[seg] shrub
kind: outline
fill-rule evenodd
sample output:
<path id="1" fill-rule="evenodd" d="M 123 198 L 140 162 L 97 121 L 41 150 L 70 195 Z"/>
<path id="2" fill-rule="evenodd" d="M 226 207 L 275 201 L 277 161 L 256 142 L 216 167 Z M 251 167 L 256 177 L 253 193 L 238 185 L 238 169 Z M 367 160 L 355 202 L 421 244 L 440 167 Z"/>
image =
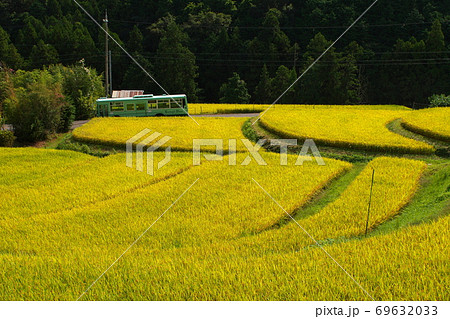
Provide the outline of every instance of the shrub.
<path id="1" fill-rule="evenodd" d="M 441 107 L 450 106 L 450 95 L 448 96 L 444 94 L 440 94 L 440 95 L 435 94 L 429 98 L 429 100 L 431 107 Z"/>
<path id="2" fill-rule="evenodd" d="M 14 142 L 15 138 L 13 133 L 9 131 L 4 131 L 0 130 L 0 147 L 12 147 Z"/>
<path id="3" fill-rule="evenodd" d="M 13 90 L 13 84 L 11 80 L 11 71 L 6 68 L 2 67 L 1 62 L 0 63 L 0 114 L 2 114 L 3 110 L 3 104 L 8 97 L 12 94 Z"/>
<path id="4" fill-rule="evenodd" d="M 47 139 L 49 135 L 54 133 L 65 126 L 70 122 L 70 108 L 67 101 L 61 92 L 61 88 L 57 85 L 50 85 L 44 82 L 36 82 L 31 84 L 25 89 L 16 90 L 16 97 L 8 100 L 8 120 L 13 125 L 15 135 L 20 141 L 29 142 L 34 142 Z"/>
<path id="5" fill-rule="evenodd" d="M 247 87 L 245 81 L 241 79 L 238 73 L 233 73 L 233 76 L 229 78 L 227 82 L 222 85 L 220 89 L 220 97 L 221 95 L 220 102 L 223 103 L 242 103 L 244 104 L 249 102 L 251 96 L 248 92 Z"/>
<path id="6" fill-rule="evenodd" d="M 104 92 L 102 81 L 102 77 L 98 75 L 95 70 L 84 66 L 84 62 L 83 60 L 73 66 L 65 68 L 67 67 L 56 66 L 62 74 L 63 80 L 63 91 L 66 96 L 70 97 L 75 108 L 75 119 L 79 120 L 83 120 L 91 118 L 94 116 L 94 108 L 95 102 Z"/>
<path id="7" fill-rule="evenodd" d="M 91 149 L 88 145 L 69 141 L 63 141 L 63 142 L 59 144 L 56 148 L 59 150 L 69 150 L 86 154 L 98 157 L 105 157 L 110 155 L 112 153 L 105 151 L 95 150 Z"/>
<path id="8" fill-rule="evenodd" d="M 61 116 L 59 125 L 58 130 L 58 132 L 64 133 L 69 131 L 75 118 L 75 108 L 73 104 L 69 101 L 66 102 L 68 103 L 64 103 L 61 108 Z"/>

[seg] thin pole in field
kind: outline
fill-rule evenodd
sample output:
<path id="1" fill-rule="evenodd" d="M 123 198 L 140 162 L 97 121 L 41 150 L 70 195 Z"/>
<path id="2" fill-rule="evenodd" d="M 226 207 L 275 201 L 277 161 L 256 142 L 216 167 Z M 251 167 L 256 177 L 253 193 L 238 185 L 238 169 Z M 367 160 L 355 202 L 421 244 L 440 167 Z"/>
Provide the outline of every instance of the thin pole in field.
<path id="1" fill-rule="evenodd" d="M 365 236 L 367 236 L 369 220 L 370 214 L 371 204 L 373 188 L 374 180 L 374 175 L 375 171 L 376 170 L 372 169 L 372 178 L 370 192 L 369 202 L 368 207 L 368 211 L 366 223 L 365 232 Z"/>

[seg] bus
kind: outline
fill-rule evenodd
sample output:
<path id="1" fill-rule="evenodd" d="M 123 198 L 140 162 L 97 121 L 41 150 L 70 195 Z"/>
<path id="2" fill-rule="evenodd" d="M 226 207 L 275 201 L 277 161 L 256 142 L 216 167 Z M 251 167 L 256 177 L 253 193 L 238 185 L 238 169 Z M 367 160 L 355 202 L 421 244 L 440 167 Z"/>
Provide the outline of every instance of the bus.
<path id="1" fill-rule="evenodd" d="M 123 98 L 101 98 L 96 101 L 96 117 L 137 117 L 160 116 L 188 116 L 188 107 L 187 98 L 185 94 L 173 95 L 166 95 L 154 96 L 152 93 L 147 95 L 137 95 L 133 97 Z"/>

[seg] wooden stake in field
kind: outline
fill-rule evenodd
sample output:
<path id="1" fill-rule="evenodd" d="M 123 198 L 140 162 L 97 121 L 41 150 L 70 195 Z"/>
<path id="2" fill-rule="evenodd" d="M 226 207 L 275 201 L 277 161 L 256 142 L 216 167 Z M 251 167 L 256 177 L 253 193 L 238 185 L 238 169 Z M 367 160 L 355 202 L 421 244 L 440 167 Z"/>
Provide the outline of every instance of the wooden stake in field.
<path id="1" fill-rule="evenodd" d="M 373 188 L 374 180 L 374 175 L 375 171 L 376 170 L 372 169 L 372 179 L 371 183 L 370 194 L 368 206 L 368 211 L 366 223 L 365 232 L 365 236 L 367 236 L 369 220 L 370 216 L 371 203 L 372 197 Z"/>

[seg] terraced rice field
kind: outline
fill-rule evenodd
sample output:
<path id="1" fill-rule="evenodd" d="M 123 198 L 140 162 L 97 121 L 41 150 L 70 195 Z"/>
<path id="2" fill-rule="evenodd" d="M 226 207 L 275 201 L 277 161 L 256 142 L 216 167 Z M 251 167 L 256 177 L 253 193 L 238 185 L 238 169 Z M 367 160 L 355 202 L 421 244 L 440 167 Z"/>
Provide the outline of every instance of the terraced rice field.
<path id="1" fill-rule="evenodd" d="M 402 153 L 431 153 L 433 148 L 424 143 L 402 137 L 386 129 L 385 124 L 393 119 L 402 118 L 408 122 L 411 112 L 395 106 L 375 106 L 369 109 L 358 106 L 282 106 L 278 106 L 260 118 L 264 124 L 281 135 L 316 139 L 351 150 L 360 147 L 383 152 L 390 150 L 395 156 L 374 156 L 362 163 L 354 164 L 324 157 L 325 166 L 310 160 L 295 166 L 297 155 L 288 155 L 288 165 L 280 165 L 280 154 L 259 151 L 267 165 L 258 165 L 242 144 L 235 155 L 227 155 L 220 161 L 202 161 L 200 166 L 193 163 L 192 140 L 196 138 L 219 138 L 224 140 L 224 150 L 228 147 L 228 140 L 245 138 L 241 129 L 246 119 L 199 119 L 200 128 L 190 118 L 96 119 L 73 132 L 76 139 L 96 144 L 113 145 L 121 150 L 128 139 L 145 128 L 173 137 L 169 144 L 173 150 L 170 163 L 150 175 L 126 166 L 126 155 L 122 153 L 99 158 L 69 151 L 0 148 L 0 300 L 157 300 L 373 300 L 448 300 L 448 254 L 450 197 L 446 191 L 427 202 L 437 201 L 444 209 L 421 221 L 420 216 L 410 225 L 382 232 L 397 218 L 403 217 L 418 192 L 429 187 L 424 181 L 439 168 L 446 167 L 440 174 L 439 187 L 444 189 L 448 181 L 448 160 L 424 155 L 403 157 Z M 310 208 L 322 203 L 333 187 L 341 187 L 334 197 L 312 213 L 304 213 Z M 123 252 L 127 252 L 103 276 L 98 278 Z M 154 162 L 162 160 L 166 153 L 157 151 Z M 229 156 L 237 156 L 237 165 L 229 165 Z"/>
<path id="2" fill-rule="evenodd" d="M 73 135 L 76 140 L 83 142 L 94 143 L 119 147 L 124 147 L 128 139 L 145 129 L 151 129 L 152 133 L 157 132 L 165 136 L 170 136 L 172 139 L 164 145 L 171 146 L 172 150 L 183 151 L 192 151 L 194 139 L 220 139 L 224 140 L 223 151 L 229 151 L 228 139 L 243 139 L 244 136 L 241 129 L 246 119 L 236 118 L 202 118 L 196 119 L 198 124 L 188 117 L 168 118 L 161 118 L 97 118 L 92 120 L 87 124 L 73 131 Z M 245 146 L 241 143 L 237 143 L 237 150 L 245 150 Z M 214 151 L 217 149 L 212 146 L 206 146 L 201 149 Z"/>
<path id="3" fill-rule="evenodd" d="M 402 125 L 407 129 L 420 134 L 433 138 L 447 142 L 450 142 L 450 108 L 434 108 L 421 110 L 408 113 L 403 116 L 402 121 Z"/>
<path id="4" fill-rule="evenodd" d="M 425 143 L 406 138 L 388 130 L 386 125 L 396 119 L 412 113 L 412 111 L 394 110 L 378 110 L 354 108 L 345 108 L 335 107 L 333 108 L 281 108 L 271 109 L 262 116 L 261 122 L 264 127 L 284 137 L 302 139 L 314 139 L 317 143 L 351 149 L 359 149 L 373 151 L 432 154 L 435 148 Z"/>

